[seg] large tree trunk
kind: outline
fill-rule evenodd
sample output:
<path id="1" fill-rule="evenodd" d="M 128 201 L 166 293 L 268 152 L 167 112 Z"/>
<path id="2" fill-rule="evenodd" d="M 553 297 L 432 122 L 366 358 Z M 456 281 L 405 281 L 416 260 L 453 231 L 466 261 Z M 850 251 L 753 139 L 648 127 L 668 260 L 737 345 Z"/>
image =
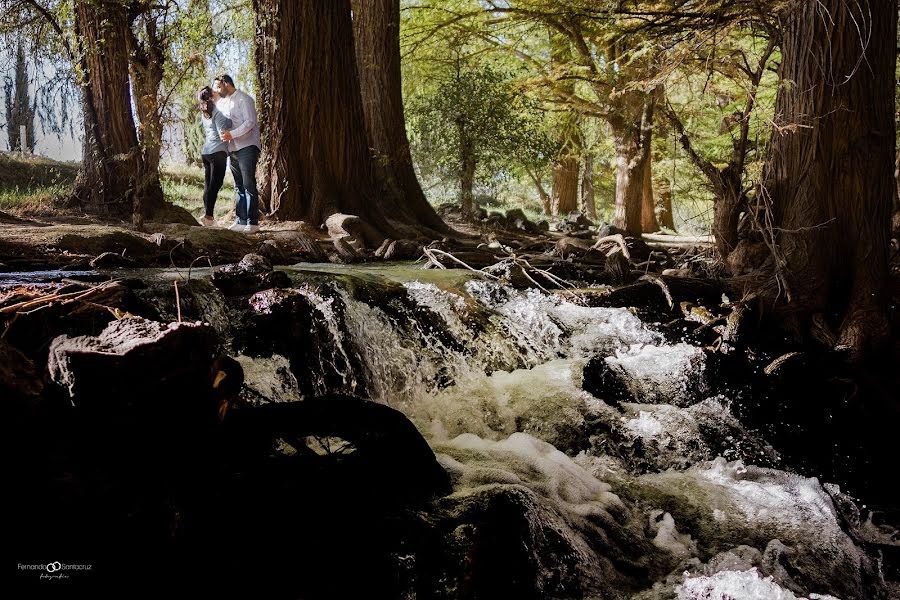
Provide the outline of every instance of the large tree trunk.
<path id="1" fill-rule="evenodd" d="M 803 332 L 810 323 L 826 321 L 836 332 L 837 343 L 851 347 L 859 359 L 884 341 L 889 333 L 888 306 L 888 231 L 894 182 L 892 175 L 895 148 L 894 93 L 897 14 L 897 0 L 863 0 L 854 4 L 840 0 L 796 1 L 782 17 L 783 37 L 780 79 L 792 85 L 779 87 L 775 113 L 776 123 L 765 172 L 764 186 L 757 194 L 758 233 L 773 252 L 758 273 L 770 276 L 752 289 L 773 304 L 784 325 Z M 742 252 L 742 241 L 731 260 L 739 266 L 754 252 Z M 821 341 L 830 337 L 828 331 L 817 336 Z"/>
<path id="2" fill-rule="evenodd" d="M 595 192 L 593 182 L 593 154 L 588 152 L 583 155 L 583 169 L 581 183 L 581 198 L 582 212 L 589 218 L 593 220 L 597 219 L 595 200 Z"/>
<path id="3" fill-rule="evenodd" d="M 561 157 L 554 167 L 551 197 L 551 215 L 565 215 L 578 210 L 578 193 L 580 169 L 580 161 L 578 156 L 569 154 Z"/>
<path id="4" fill-rule="evenodd" d="M 297 2 L 293 0 L 254 0 L 258 31 L 257 56 L 260 123 L 263 129 L 265 157 L 262 163 L 261 205 L 276 218 L 307 221 L 320 226 L 330 214 L 340 212 L 360 216 L 386 237 L 412 237 L 428 231 L 418 218 L 384 187 L 378 176 L 370 153 L 354 50 L 350 0 Z"/>
<path id="5" fill-rule="evenodd" d="M 656 216 L 656 205 L 653 191 L 652 174 L 652 160 L 649 154 L 647 158 L 644 162 L 644 167 L 642 193 L 641 224 L 643 232 L 652 233 L 659 230 L 659 226 Z"/>
<path id="6" fill-rule="evenodd" d="M 129 28 L 127 38 L 130 61 L 131 85 L 134 107 L 138 120 L 138 142 L 141 149 L 144 166 L 144 176 L 146 180 L 143 186 L 148 192 L 148 197 L 145 201 L 145 209 L 158 209 L 164 201 L 158 179 L 162 145 L 162 126 L 159 97 L 164 71 L 166 56 L 166 49 L 158 34 L 156 20 L 150 14 L 138 15 L 134 26 L 143 28 L 143 43 L 139 40 L 133 29 Z"/>
<path id="7" fill-rule="evenodd" d="M 635 237 L 642 233 L 642 209 L 644 194 L 645 164 L 650 160 L 650 142 L 655 101 L 652 95 L 635 92 L 625 92 L 619 105 L 619 110 L 608 118 L 613 134 L 617 166 L 614 226 L 624 230 Z"/>
<path id="8" fill-rule="evenodd" d="M 148 176 L 138 144 L 132 113 L 129 92 L 128 56 L 126 39 L 128 24 L 125 7 L 122 3 L 108 0 L 78 2 L 76 6 L 76 38 L 79 44 L 79 58 L 83 79 L 81 83 L 85 132 L 82 162 L 72 198 L 86 210 L 104 216 L 127 218 L 134 216 L 138 222 L 162 196 L 157 177 Z"/>
<path id="9" fill-rule="evenodd" d="M 353 12 L 353 23 L 356 57 L 369 144 L 375 163 L 376 170 L 389 192 L 396 196 L 400 204 L 423 224 L 435 230 L 444 231 L 446 226 L 426 199 L 414 170 L 406 131 L 402 93 L 399 31 L 400 21 L 399 0 L 351 0 Z"/>

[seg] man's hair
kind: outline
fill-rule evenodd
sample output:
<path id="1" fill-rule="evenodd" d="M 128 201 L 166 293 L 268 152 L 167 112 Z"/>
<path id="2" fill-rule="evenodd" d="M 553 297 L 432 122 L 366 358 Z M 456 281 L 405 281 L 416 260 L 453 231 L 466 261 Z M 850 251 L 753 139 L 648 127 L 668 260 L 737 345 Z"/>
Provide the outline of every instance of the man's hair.
<path id="1" fill-rule="evenodd" d="M 233 86 L 234 86 L 234 82 L 231 76 L 227 74 L 223 74 L 216 77 L 215 81 Z"/>

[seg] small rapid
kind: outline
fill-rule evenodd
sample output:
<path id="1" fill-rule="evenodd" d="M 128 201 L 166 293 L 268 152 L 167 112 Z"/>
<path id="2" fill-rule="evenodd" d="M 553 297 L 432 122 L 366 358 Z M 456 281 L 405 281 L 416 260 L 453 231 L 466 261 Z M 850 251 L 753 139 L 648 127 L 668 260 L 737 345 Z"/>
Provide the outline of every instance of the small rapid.
<path id="1" fill-rule="evenodd" d="M 443 597 L 466 596 L 466 585 L 506 597 L 675 599 L 726 598 L 886 598 L 891 595 L 873 539 L 884 541 L 885 531 L 865 524 L 854 504 L 837 486 L 791 472 L 775 448 L 733 414 L 731 392 L 716 388 L 711 351 L 682 341 L 672 341 L 629 309 L 589 306 L 574 292 L 547 293 L 536 289 L 518 289 L 462 271 L 432 272 L 406 267 L 336 267 L 301 264 L 287 269 L 292 288 L 257 292 L 241 307 L 246 313 L 235 327 L 233 311 L 212 286 L 191 288 L 202 318 L 217 327 L 246 374 L 243 394 L 251 403 L 288 402 L 335 392 L 368 398 L 402 411 L 419 429 L 452 479 L 454 492 L 425 508 L 425 519 L 446 534 L 442 559 L 455 565 L 442 566 Z M 615 395 L 603 385 L 588 388 L 584 379 L 599 368 L 602 382 L 618 382 Z M 503 569 L 525 570 L 505 588 L 493 580 L 507 576 Z"/>

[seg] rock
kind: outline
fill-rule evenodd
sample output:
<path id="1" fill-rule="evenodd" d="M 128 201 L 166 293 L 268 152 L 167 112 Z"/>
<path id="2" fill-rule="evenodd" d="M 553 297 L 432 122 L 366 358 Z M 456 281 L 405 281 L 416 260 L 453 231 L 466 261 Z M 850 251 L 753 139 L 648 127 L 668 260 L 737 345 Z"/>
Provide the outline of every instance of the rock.
<path id="1" fill-rule="evenodd" d="M 422 256 L 425 247 L 420 243 L 410 240 L 396 240 L 390 244 L 384 254 L 384 260 L 415 260 Z"/>
<path id="2" fill-rule="evenodd" d="M 518 230 L 530 233 L 539 233 L 540 229 L 536 224 L 530 221 L 521 209 L 517 208 L 507 211 L 506 215 L 507 227 L 512 230 Z"/>
<path id="3" fill-rule="evenodd" d="M 598 355 L 591 358 L 583 369 L 583 375 L 582 388 L 589 393 L 611 405 L 618 406 L 623 402 L 629 402 L 633 400 L 632 395 L 619 372 L 611 368 L 603 356 Z"/>
<path id="4" fill-rule="evenodd" d="M 60 336 L 54 339 L 50 347 L 48 367 L 52 381 L 66 388 L 75 405 L 98 409 L 133 407 L 141 403 L 160 401 L 176 395 L 189 396 L 188 392 L 198 386 L 206 385 L 217 342 L 212 327 L 201 323 L 161 323 L 137 317 L 132 317 L 111 322 L 98 336 Z"/>
<path id="5" fill-rule="evenodd" d="M 256 253 L 265 258 L 272 264 L 288 264 L 291 262 L 286 252 L 273 240 L 268 239 L 261 242 L 257 248 Z"/>
<path id="6" fill-rule="evenodd" d="M 378 488 L 380 496 L 426 497 L 446 494 L 452 491 L 448 475 L 438 462 L 427 442 L 404 414 L 383 404 L 335 394 L 295 402 L 270 403 L 234 412 L 232 436 L 238 440 L 262 437 L 270 441 L 310 436 L 339 438 L 351 443 L 354 449 L 344 466 L 345 472 L 340 478 L 352 483 L 353 488 L 371 489 Z"/>
<path id="7" fill-rule="evenodd" d="M 130 267 L 132 268 L 138 266 L 137 262 L 125 257 L 121 254 L 112 252 L 104 252 L 89 262 L 89 266 L 94 269 L 106 269 L 120 267 Z"/>
<path id="8" fill-rule="evenodd" d="M 347 263 L 357 261 L 361 256 L 349 241 L 351 236 L 342 236 L 333 239 L 333 245 L 341 262 Z"/>
<path id="9" fill-rule="evenodd" d="M 379 234 L 374 228 L 359 217 L 355 215 L 350 215 L 339 213 L 335 213 L 328 217 L 325 222 L 325 226 L 328 232 L 329 236 L 335 239 L 342 237 L 348 236 L 362 242 L 365 247 L 377 247 L 383 240 L 385 236 Z"/>
<path id="10" fill-rule="evenodd" d="M 290 279 L 287 274 L 282 271 L 274 271 L 271 262 L 264 256 L 252 253 L 244 256 L 238 263 L 227 265 L 215 271 L 210 275 L 212 283 L 226 295 L 242 295 L 273 287 L 290 287 Z"/>
<path id="11" fill-rule="evenodd" d="M 40 394 L 44 387 L 44 383 L 33 362 L 20 351 L 0 337 L 0 394 L 5 397 L 19 400 L 32 398 Z"/>

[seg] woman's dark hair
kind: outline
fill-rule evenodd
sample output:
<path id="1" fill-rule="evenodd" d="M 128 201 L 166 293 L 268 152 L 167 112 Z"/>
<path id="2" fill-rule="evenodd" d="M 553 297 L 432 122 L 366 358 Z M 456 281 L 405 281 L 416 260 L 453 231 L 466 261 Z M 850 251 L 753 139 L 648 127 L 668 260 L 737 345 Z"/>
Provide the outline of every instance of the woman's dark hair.
<path id="1" fill-rule="evenodd" d="M 204 116 L 209 119 L 211 115 L 213 108 L 212 96 L 213 92 L 209 86 L 204 86 L 199 90 L 198 95 L 199 107 Z"/>

